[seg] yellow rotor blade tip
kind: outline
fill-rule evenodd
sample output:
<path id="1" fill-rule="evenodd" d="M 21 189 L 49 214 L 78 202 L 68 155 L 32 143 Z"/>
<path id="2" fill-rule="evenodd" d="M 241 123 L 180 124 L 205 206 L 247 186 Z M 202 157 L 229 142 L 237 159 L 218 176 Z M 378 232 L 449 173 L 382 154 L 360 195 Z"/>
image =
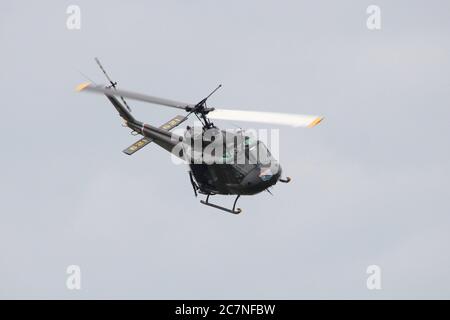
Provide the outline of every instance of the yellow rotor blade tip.
<path id="1" fill-rule="evenodd" d="M 310 128 L 314 127 L 315 126 L 321 122 L 324 118 L 325 117 L 318 117 L 312 121 L 308 126 Z"/>
<path id="2" fill-rule="evenodd" d="M 77 92 L 81 91 L 90 85 L 90 82 L 87 82 L 79 84 L 76 88 L 76 91 L 79 91 Z"/>

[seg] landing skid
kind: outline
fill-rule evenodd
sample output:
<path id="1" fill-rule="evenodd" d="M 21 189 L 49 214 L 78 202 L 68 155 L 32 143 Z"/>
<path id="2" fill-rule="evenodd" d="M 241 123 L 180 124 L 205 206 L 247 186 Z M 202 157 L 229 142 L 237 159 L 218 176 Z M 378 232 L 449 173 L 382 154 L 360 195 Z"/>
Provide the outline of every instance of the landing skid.
<path id="1" fill-rule="evenodd" d="M 237 201 L 239 199 L 240 195 L 237 195 L 237 196 L 234 202 L 232 210 L 209 202 L 209 198 L 210 194 L 208 194 L 206 198 L 206 201 L 202 200 L 200 202 L 205 205 L 218 209 L 224 211 L 234 214 L 238 214 L 242 212 L 243 211 L 239 208 L 235 209 Z"/>

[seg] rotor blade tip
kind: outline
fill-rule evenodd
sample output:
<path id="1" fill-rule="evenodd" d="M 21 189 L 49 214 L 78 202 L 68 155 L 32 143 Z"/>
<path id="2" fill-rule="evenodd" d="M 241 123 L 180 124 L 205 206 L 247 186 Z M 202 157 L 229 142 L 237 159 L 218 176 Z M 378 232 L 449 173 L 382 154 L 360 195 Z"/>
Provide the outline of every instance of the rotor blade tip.
<path id="1" fill-rule="evenodd" d="M 79 84 L 76 88 L 76 91 L 79 92 L 83 90 L 90 85 L 90 82 L 87 82 Z"/>
<path id="2" fill-rule="evenodd" d="M 318 117 L 314 119 L 308 126 L 310 128 L 311 128 L 319 124 L 324 118 L 325 117 Z"/>

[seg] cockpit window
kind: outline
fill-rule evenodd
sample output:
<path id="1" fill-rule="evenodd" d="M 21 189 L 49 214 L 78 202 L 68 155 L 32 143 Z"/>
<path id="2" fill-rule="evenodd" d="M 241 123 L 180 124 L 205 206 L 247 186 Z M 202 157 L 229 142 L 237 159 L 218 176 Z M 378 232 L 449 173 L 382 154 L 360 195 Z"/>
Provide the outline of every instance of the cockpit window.
<path id="1" fill-rule="evenodd" d="M 258 161 L 263 164 L 267 164 L 272 162 L 276 160 L 272 157 L 272 156 L 269 150 L 265 145 L 265 144 L 260 141 L 258 141 Z"/>
<path id="2" fill-rule="evenodd" d="M 223 145 L 209 145 L 214 148 L 223 147 L 209 152 L 216 163 L 233 164 L 237 165 L 242 173 L 247 173 L 255 168 L 255 165 L 266 165 L 276 161 L 272 156 L 270 152 L 263 142 L 259 141 L 257 138 L 250 134 L 245 135 L 243 134 L 233 134 L 235 135 L 228 136 Z"/>
<path id="3" fill-rule="evenodd" d="M 250 136 L 245 136 L 244 141 L 244 145 L 249 147 L 256 145 L 257 140 Z"/>
<path id="4" fill-rule="evenodd" d="M 253 163 L 269 163 L 272 159 L 270 152 L 266 146 L 262 142 L 258 140 L 252 141 L 250 139 L 249 143 L 245 146 L 246 158 Z"/>

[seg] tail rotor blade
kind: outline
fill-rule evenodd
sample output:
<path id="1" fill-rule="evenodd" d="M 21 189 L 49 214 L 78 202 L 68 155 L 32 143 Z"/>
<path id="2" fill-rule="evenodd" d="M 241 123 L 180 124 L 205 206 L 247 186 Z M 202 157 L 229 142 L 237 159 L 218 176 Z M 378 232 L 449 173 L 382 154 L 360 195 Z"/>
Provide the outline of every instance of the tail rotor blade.
<path id="1" fill-rule="evenodd" d="M 107 79 L 110 83 L 112 88 L 114 88 L 114 90 L 117 90 L 116 85 L 117 87 L 117 82 L 112 81 L 111 79 L 102 65 L 100 61 L 96 56 L 95 59 L 95 60 L 101 70 L 104 74 Z M 120 98 L 127 109 L 131 112 L 131 109 L 122 95 Z"/>
<path id="2" fill-rule="evenodd" d="M 104 74 L 107 79 L 114 88 L 116 84 L 116 83 L 111 80 L 111 79 L 102 65 L 100 61 L 96 56 L 95 58 L 94 58 L 99 67 Z"/>

